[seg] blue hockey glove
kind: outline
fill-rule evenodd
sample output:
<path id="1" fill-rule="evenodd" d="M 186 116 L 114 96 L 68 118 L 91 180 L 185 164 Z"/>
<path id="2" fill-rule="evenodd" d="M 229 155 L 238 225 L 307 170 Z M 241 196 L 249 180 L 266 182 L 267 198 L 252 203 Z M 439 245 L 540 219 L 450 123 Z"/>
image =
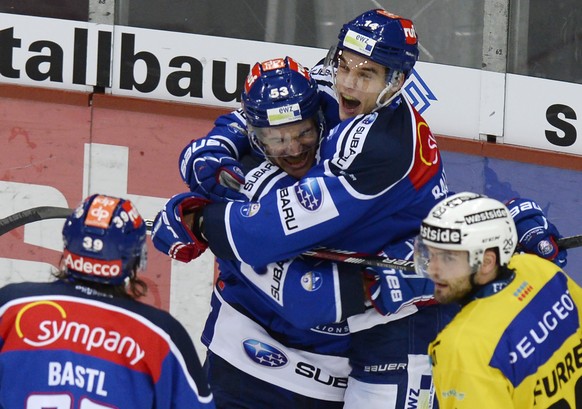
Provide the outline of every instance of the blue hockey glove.
<path id="1" fill-rule="evenodd" d="M 557 265 L 562 268 L 567 264 L 567 250 L 559 250 L 556 240 L 562 237 L 555 226 L 548 221 L 540 206 L 534 201 L 530 199 L 520 198 L 509 200 L 507 206 L 516 225 L 518 238 L 517 251 L 535 254 L 552 261 Z"/>
<path id="2" fill-rule="evenodd" d="M 194 140 L 185 147 L 180 155 L 179 163 L 182 178 L 192 191 L 200 194 L 215 202 L 234 201 L 246 200 L 246 196 L 238 191 L 245 180 L 241 164 L 233 158 L 229 150 L 218 141 L 208 138 Z"/>
<path id="3" fill-rule="evenodd" d="M 412 275 L 409 277 L 403 276 L 404 272 L 392 269 L 384 269 L 368 267 L 364 272 L 364 281 L 366 289 L 366 295 L 374 307 L 380 314 L 385 315 L 396 313 L 405 307 L 413 304 L 420 305 L 433 301 L 434 284 L 430 279 Z"/>
<path id="4" fill-rule="evenodd" d="M 167 201 L 162 210 L 159 212 L 154 220 L 151 238 L 156 249 L 168 255 L 172 258 L 184 262 L 188 262 L 200 256 L 207 249 L 208 244 L 197 228 L 191 229 L 192 222 L 195 218 L 194 215 L 211 201 L 195 193 L 187 192 L 175 195 Z"/>

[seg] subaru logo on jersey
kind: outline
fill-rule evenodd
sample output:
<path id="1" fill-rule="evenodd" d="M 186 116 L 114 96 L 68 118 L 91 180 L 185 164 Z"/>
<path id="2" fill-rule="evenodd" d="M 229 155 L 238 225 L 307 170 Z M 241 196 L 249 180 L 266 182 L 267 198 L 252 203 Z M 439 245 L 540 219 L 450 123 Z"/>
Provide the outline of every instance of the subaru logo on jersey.
<path id="1" fill-rule="evenodd" d="M 289 361 L 286 355 L 278 349 L 266 343 L 252 339 L 243 340 L 243 347 L 248 357 L 255 362 L 263 366 L 277 368 L 285 366 Z"/>
<path id="2" fill-rule="evenodd" d="M 321 190 L 317 180 L 315 179 L 307 178 L 303 183 L 299 184 L 294 187 L 296 195 L 300 204 L 308 211 L 315 211 L 319 209 L 322 203 L 322 199 L 323 199 Z"/>
<path id="3" fill-rule="evenodd" d="M 322 284 L 322 274 L 318 272 L 311 271 L 304 274 L 301 278 L 301 285 L 305 290 L 310 292 L 318 290 Z"/>

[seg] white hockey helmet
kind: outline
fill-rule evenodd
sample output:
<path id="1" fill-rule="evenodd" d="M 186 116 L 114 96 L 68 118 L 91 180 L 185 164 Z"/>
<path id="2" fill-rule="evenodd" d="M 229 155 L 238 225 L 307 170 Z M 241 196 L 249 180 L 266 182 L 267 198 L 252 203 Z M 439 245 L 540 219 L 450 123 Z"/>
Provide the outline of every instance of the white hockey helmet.
<path id="1" fill-rule="evenodd" d="M 426 246 L 447 250 L 460 251 L 467 251 L 469 256 L 469 263 L 472 273 L 477 271 L 482 262 L 485 250 L 495 247 L 498 251 L 499 263 L 502 267 L 508 263 L 515 250 L 517 242 L 516 227 L 508 209 L 503 203 L 479 194 L 468 192 L 462 192 L 446 198 L 437 204 L 423 221 L 415 245 L 415 265 L 418 274 L 427 275 L 428 257 Z"/>

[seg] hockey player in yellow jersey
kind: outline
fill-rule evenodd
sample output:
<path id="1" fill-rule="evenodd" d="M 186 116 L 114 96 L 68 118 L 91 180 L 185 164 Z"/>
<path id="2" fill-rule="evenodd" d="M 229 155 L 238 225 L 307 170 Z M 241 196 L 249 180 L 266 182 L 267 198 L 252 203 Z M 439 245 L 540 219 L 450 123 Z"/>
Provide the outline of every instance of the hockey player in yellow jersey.
<path id="1" fill-rule="evenodd" d="M 415 245 L 415 264 L 418 272 L 431 278 L 435 283 L 434 297 L 441 303 L 459 303 L 463 308 L 429 346 L 437 398 L 441 409 L 512 408 L 543 408 L 562 409 L 582 407 L 582 335 L 580 311 L 582 304 L 582 289 L 555 264 L 536 255 L 514 253 L 517 240 L 516 228 L 508 210 L 501 202 L 478 194 L 465 192 L 451 196 L 435 206 L 424 220 Z"/>

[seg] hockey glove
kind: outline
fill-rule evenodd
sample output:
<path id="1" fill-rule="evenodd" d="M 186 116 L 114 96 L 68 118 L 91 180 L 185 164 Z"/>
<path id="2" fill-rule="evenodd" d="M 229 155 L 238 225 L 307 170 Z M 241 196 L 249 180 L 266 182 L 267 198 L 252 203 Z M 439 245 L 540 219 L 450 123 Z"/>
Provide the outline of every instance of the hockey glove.
<path id="1" fill-rule="evenodd" d="M 567 263 L 567 250 L 559 250 L 556 240 L 562 237 L 554 225 L 548 221 L 540 206 L 533 200 L 521 198 L 517 198 L 508 202 L 507 206 L 516 225 L 518 240 L 517 251 L 535 254 L 552 261 L 562 269 Z"/>
<path id="2" fill-rule="evenodd" d="M 211 201 L 195 193 L 186 192 L 176 195 L 169 199 L 154 220 L 151 237 L 155 248 L 168 255 L 172 258 L 184 262 L 188 262 L 200 256 L 207 249 L 208 244 L 198 229 L 198 226 L 192 227 L 192 224 L 196 225 L 196 212 L 202 210 L 203 207 Z"/>
<path id="3" fill-rule="evenodd" d="M 198 193 L 215 202 L 234 201 L 246 200 L 246 196 L 239 192 L 239 187 L 244 184 L 245 180 L 241 164 L 233 158 L 229 150 L 218 141 L 208 138 L 194 140 L 184 148 L 180 155 L 180 171 L 182 178 L 192 192 Z"/>
<path id="4" fill-rule="evenodd" d="M 430 279 L 412 275 L 409 277 L 404 276 L 404 272 L 398 270 L 374 268 L 368 267 L 364 272 L 364 281 L 366 289 L 366 295 L 374 307 L 380 314 L 385 315 L 397 313 L 404 307 L 415 304 L 422 305 L 433 301 L 434 284 Z"/>

